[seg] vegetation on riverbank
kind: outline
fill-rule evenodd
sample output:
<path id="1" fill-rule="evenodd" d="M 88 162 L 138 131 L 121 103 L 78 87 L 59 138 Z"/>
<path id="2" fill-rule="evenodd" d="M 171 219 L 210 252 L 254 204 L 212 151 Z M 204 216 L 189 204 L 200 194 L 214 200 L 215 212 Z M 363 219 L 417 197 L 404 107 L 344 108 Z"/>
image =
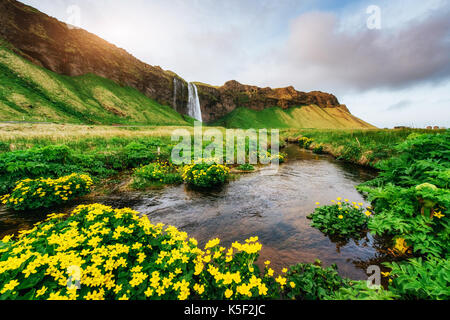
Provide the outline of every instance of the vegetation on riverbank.
<path id="1" fill-rule="evenodd" d="M 374 214 L 367 212 L 372 217 L 364 224 L 359 226 L 359 220 L 347 222 L 357 231 L 361 230 L 367 225 L 371 233 L 392 239 L 392 254 L 412 258 L 407 261 L 386 264 L 392 271 L 385 276 L 390 278 L 389 290 L 403 299 L 449 299 L 450 265 L 449 254 L 450 232 L 450 191 L 449 186 L 450 158 L 450 129 L 436 134 L 412 134 L 404 141 L 393 148 L 394 156 L 375 165 L 381 171 L 377 178 L 358 187 L 358 189 L 366 194 L 373 207 Z M 332 208 L 336 206 L 326 206 L 317 209 L 312 216 L 314 225 L 326 233 L 333 233 L 340 220 L 347 221 L 347 216 Z M 348 229 L 346 224 L 336 232 L 341 232 Z"/>
<path id="2" fill-rule="evenodd" d="M 26 179 L 18 181 L 11 194 L 7 194 L 0 198 L 0 201 L 8 207 L 17 211 L 31 210 L 45 208 L 50 208 L 70 201 L 78 197 L 88 194 L 93 183 L 89 175 L 75 173 L 70 175 L 56 179 L 47 178 L 31 179 Z"/>
<path id="3" fill-rule="evenodd" d="M 331 137 L 338 137 L 337 144 L 357 140 L 360 153 L 348 152 L 346 160 L 353 161 L 366 150 L 379 148 L 389 141 L 398 141 L 397 146 L 389 147 L 370 164 L 382 171 L 378 178 L 360 187 L 368 196 L 373 208 L 363 212 L 360 204 L 344 205 L 345 201 L 317 209 L 318 223 L 331 232 L 347 230 L 349 235 L 367 227 L 371 232 L 392 238 L 391 248 L 397 256 L 411 259 L 385 265 L 392 270 L 385 275 L 389 280 L 389 290 L 370 289 L 363 283 L 340 278 L 334 270 L 306 264 L 287 268 L 277 276 L 267 263 L 265 270 L 259 270 L 255 263 L 261 248 L 254 237 L 243 244 L 235 244 L 229 249 L 219 247 L 219 240 L 213 240 L 205 249 L 199 249 L 195 241 L 171 227 L 155 226 L 132 211 L 115 209 L 97 205 L 79 207 L 70 218 L 57 215 L 12 239 L 8 237 L 0 241 L 0 299 L 120 299 L 374 299 L 447 299 L 450 295 L 448 289 L 450 270 L 448 257 L 450 202 L 448 181 L 450 166 L 449 149 L 450 131 L 430 132 L 424 136 L 420 130 L 408 131 L 359 131 L 355 132 L 301 131 L 305 146 L 313 148 L 323 144 L 325 152 L 332 143 Z M 0 154 L 0 180 L 3 193 L 12 191 L 17 181 L 25 178 L 40 181 L 40 177 L 55 179 L 74 172 L 92 174 L 95 181 L 127 169 L 136 168 L 135 177 L 155 183 L 171 183 L 170 174 L 180 179 L 181 173 L 168 162 L 173 145 L 168 136 L 138 135 L 148 129 L 128 129 L 113 129 L 126 134 L 122 136 L 92 136 L 50 137 L 38 139 L 28 137 L 7 143 L 8 150 Z M 191 180 L 203 187 L 210 187 L 216 182 L 221 183 L 228 173 L 223 170 L 210 175 L 207 168 L 186 165 L 185 180 Z M 67 273 L 67 268 L 74 265 L 83 269 L 81 280 Z M 66 286 L 69 279 L 83 283 L 82 291 Z M 292 138 L 292 131 L 285 131 L 281 136 Z M 415 281 L 406 280 L 412 274 L 418 275 Z M 360 217 L 354 221 L 346 216 L 354 214 Z M 10 147 L 14 142 L 18 147 L 12 152 Z M 54 146 L 55 141 L 67 143 Z M 110 257 L 110 252 L 118 252 Z"/>
<path id="4" fill-rule="evenodd" d="M 221 247 L 219 239 L 210 240 L 202 250 L 195 239 L 171 226 L 153 225 L 146 216 L 140 217 L 138 212 L 127 209 L 116 209 L 98 204 L 78 206 L 69 217 L 59 214 L 53 214 L 30 230 L 22 232 L 16 237 L 6 237 L 0 243 L 0 300 L 26 299 L 35 300 L 142 300 L 149 299 L 164 300 L 209 299 L 251 300 L 270 299 L 324 299 L 340 288 L 350 288 L 352 283 L 338 276 L 335 266 L 323 269 L 315 265 L 301 264 L 284 269 L 277 275 L 270 266 L 270 261 L 266 261 L 264 271 L 255 265 L 262 247 L 257 237 L 249 238 L 244 243 L 234 242 L 230 248 Z"/>
<path id="5" fill-rule="evenodd" d="M 357 164 L 374 167 L 377 162 L 390 158 L 400 152 L 395 148 L 398 144 L 403 142 L 412 134 L 429 134 L 433 135 L 445 132 L 445 130 L 404 129 L 394 130 L 326 130 L 304 129 L 300 130 L 296 129 L 287 129 L 280 132 L 281 139 L 296 143 L 300 143 L 301 147 L 312 150 L 321 144 L 324 152 L 330 154 L 339 159 Z"/>

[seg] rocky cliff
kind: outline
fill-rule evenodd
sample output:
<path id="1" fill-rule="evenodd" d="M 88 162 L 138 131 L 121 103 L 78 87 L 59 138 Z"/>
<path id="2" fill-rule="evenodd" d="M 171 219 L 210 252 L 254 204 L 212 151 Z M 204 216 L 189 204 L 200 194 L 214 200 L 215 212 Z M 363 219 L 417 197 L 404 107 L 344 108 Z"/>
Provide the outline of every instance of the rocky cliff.
<path id="1" fill-rule="evenodd" d="M 162 104 L 172 106 L 178 113 L 187 114 L 188 87 L 186 81 L 171 71 L 166 71 L 159 67 L 149 65 L 137 59 L 127 52 L 84 30 L 71 27 L 66 24 L 44 14 L 33 8 L 14 0 L 0 0 L 0 37 L 7 41 L 15 52 L 37 65 L 41 66 L 59 74 L 71 76 L 77 76 L 91 73 L 112 80 L 121 85 L 135 88 L 147 96 Z M 230 81 L 219 87 L 197 83 L 201 107 L 204 121 L 210 122 L 220 118 L 239 107 L 246 107 L 253 110 L 262 110 L 266 108 L 277 106 L 286 109 L 293 106 L 316 105 L 322 108 L 331 108 L 342 107 L 336 97 L 330 94 L 319 92 L 306 93 L 297 91 L 292 87 L 278 89 L 260 88 L 255 86 L 243 85 L 236 81 Z"/>
<path id="2" fill-rule="evenodd" d="M 14 51 L 37 65 L 44 67 L 56 73 L 71 76 L 77 76 L 91 73 L 106 78 L 110 79 L 123 86 L 129 86 L 134 88 L 162 104 L 170 105 L 182 112 L 181 106 L 185 103 L 180 99 L 173 106 L 174 78 L 178 78 L 180 83 L 185 81 L 172 72 L 164 70 L 157 66 L 151 66 L 137 59 L 122 49 L 82 29 L 72 27 L 44 14 L 33 8 L 14 0 L 0 0 L 0 37 L 10 43 L 13 47 Z"/>
<path id="3" fill-rule="evenodd" d="M 262 88 L 255 86 L 245 85 L 233 80 L 226 83 L 221 87 L 215 87 L 204 84 L 197 83 L 204 122 L 210 122 L 222 117 L 239 107 L 244 107 L 258 111 L 277 106 L 286 109 L 299 106 L 316 105 L 322 108 L 331 108 L 342 107 L 349 111 L 344 105 L 340 105 L 339 101 L 334 95 L 317 91 L 308 93 L 298 91 L 292 87 L 274 89 L 270 88 Z"/>

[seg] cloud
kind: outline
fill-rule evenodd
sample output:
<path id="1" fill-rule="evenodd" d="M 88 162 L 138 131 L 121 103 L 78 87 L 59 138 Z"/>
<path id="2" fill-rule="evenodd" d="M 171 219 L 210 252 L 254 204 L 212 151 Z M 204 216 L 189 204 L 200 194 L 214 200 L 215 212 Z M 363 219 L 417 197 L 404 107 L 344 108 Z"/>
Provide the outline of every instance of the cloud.
<path id="1" fill-rule="evenodd" d="M 408 100 L 402 100 L 390 106 L 386 109 L 387 111 L 400 110 L 408 108 L 410 106 L 411 106 L 412 101 Z"/>
<path id="2" fill-rule="evenodd" d="M 423 82 L 436 82 L 450 77 L 450 10 L 433 11 L 426 19 L 416 19 L 404 24 L 401 28 L 374 30 L 363 28 L 356 30 L 342 30 L 337 16 L 333 13 L 321 12 L 309 12 L 298 17 L 291 25 L 289 38 L 283 47 L 277 49 L 243 72 L 242 77 L 246 79 L 261 77 L 262 73 L 269 74 L 273 81 L 281 85 L 286 85 L 288 80 L 299 88 L 313 90 L 319 88 L 332 91 L 365 90 L 376 88 L 387 88 L 394 89 L 403 88 Z M 271 79 L 263 76 L 268 82 Z"/>

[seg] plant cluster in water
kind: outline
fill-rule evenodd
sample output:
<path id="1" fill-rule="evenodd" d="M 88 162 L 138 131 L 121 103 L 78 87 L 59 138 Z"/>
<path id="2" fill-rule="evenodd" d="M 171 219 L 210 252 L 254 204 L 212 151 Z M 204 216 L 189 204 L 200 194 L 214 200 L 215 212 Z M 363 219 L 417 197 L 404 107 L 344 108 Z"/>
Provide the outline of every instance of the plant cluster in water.
<path id="1" fill-rule="evenodd" d="M 336 236 L 344 239 L 353 238 L 359 239 L 367 230 L 367 225 L 372 212 L 364 208 L 362 203 L 351 202 L 347 199 L 338 198 L 337 201 L 332 200 L 333 205 L 323 206 L 316 208 L 314 212 L 307 218 L 312 220 L 312 226 L 318 229 L 327 235 L 332 236 Z"/>

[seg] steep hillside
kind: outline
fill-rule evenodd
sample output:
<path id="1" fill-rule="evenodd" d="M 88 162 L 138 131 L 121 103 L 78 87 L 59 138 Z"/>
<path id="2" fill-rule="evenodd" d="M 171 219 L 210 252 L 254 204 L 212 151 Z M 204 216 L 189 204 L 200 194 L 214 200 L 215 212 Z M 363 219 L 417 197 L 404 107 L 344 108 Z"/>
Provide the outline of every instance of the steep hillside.
<path id="1" fill-rule="evenodd" d="M 32 64 L 8 49 L 5 44 L 0 44 L 0 121 L 52 121 L 74 123 L 101 124 L 187 125 L 185 118 L 170 107 L 161 105 L 133 88 L 127 87 L 122 87 L 110 80 L 91 74 L 75 77 L 63 76 Z"/>
<path id="2" fill-rule="evenodd" d="M 375 127 L 351 115 L 344 107 L 326 108 L 321 108 L 315 105 L 309 105 L 311 106 L 295 107 L 285 110 L 279 107 L 268 108 L 260 111 L 257 111 L 246 108 L 240 108 L 236 109 L 213 124 L 230 128 L 300 128 L 335 129 L 370 129 Z"/>
<path id="3" fill-rule="evenodd" d="M 330 123 L 330 113 L 336 118 L 342 116 L 332 127 L 339 127 L 349 121 L 345 118 L 353 118 L 346 106 L 340 104 L 337 98 L 332 94 L 315 91 L 307 93 L 296 90 L 292 87 L 273 89 L 241 84 L 236 81 L 228 81 L 222 86 L 213 86 L 196 82 L 197 90 L 174 72 L 164 70 L 158 66 L 151 66 L 137 59 L 124 50 L 84 30 L 72 27 L 33 8 L 14 0 L 0 0 L 0 41 L 6 43 L 13 52 L 41 68 L 35 68 L 21 60 L 18 66 L 28 66 L 21 69 L 11 62 L 11 53 L 4 53 L 2 68 L 2 97 L 0 101 L 2 107 L 1 115 L 3 120 L 21 118 L 33 120 L 50 120 L 92 123 L 118 123 L 167 124 L 182 121 L 182 117 L 168 111 L 162 105 L 169 106 L 182 115 L 192 114 L 193 100 L 197 109 L 199 101 L 203 121 L 209 123 L 217 121 L 242 106 L 257 112 L 276 106 L 284 110 L 289 116 L 293 107 L 314 105 L 321 109 L 313 116 L 315 123 L 306 123 L 307 115 L 302 118 L 290 118 L 282 123 L 290 123 L 294 127 L 314 127 L 316 123 Z M 45 75 L 45 79 L 52 78 L 47 83 L 35 75 Z M 192 91 L 198 91 L 198 100 L 192 95 Z M 320 114 L 326 117 L 319 121 Z M 360 123 L 359 120 L 350 124 Z M 26 70 L 32 70 L 22 75 Z"/>

